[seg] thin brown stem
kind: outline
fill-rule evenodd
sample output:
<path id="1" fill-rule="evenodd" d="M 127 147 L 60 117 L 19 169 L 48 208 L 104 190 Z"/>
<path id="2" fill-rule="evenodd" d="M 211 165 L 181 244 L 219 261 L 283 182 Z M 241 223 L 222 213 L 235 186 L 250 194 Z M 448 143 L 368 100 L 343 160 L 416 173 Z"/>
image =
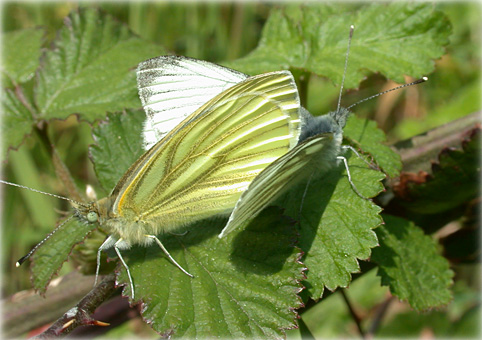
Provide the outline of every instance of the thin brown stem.
<path id="1" fill-rule="evenodd" d="M 340 289 L 340 293 L 345 301 L 345 302 L 354 321 L 362 338 L 366 339 L 365 333 L 362 328 L 361 323 L 361 319 L 357 314 L 354 309 L 347 296 L 344 289 Z"/>
<path id="2" fill-rule="evenodd" d="M 46 126 L 41 128 L 37 126 L 35 129 L 40 141 L 41 141 L 45 148 L 49 153 L 51 157 L 57 177 L 61 180 L 65 187 L 68 193 L 68 197 L 76 201 L 83 202 L 85 200 L 80 193 L 77 188 L 74 181 L 68 168 L 65 164 L 61 159 L 54 144 L 51 142 L 49 137 L 46 131 Z"/>
<path id="3" fill-rule="evenodd" d="M 104 278 L 102 282 L 91 290 L 77 305 L 69 310 L 45 331 L 31 339 L 46 339 L 62 337 L 70 333 L 79 326 L 94 325 L 103 326 L 107 326 L 108 324 L 95 320 L 91 315 L 94 311 L 116 291 L 114 274 L 110 274 Z"/>
<path id="4" fill-rule="evenodd" d="M 374 319 L 367 333 L 366 334 L 366 338 L 368 339 L 372 339 L 378 329 L 378 328 L 387 312 L 388 308 L 394 299 L 394 297 L 390 295 L 381 305 L 379 305 L 375 311 L 375 314 Z"/>

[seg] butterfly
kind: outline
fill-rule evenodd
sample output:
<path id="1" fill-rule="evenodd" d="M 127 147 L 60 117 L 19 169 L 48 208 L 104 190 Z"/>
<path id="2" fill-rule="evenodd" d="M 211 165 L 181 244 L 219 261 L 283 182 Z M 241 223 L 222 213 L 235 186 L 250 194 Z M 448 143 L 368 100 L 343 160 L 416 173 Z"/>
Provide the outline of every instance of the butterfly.
<path id="1" fill-rule="evenodd" d="M 241 194 L 262 170 L 296 144 L 300 133 L 299 98 L 295 81 L 289 71 L 279 71 L 246 78 L 229 87 L 210 92 L 211 99 L 191 105 L 189 109 L 181 108 L 181 117 L 175 116 L 180 122 L 170 131 L 158 131 L 156 136 L 159 140 L 131 165 L 108 196 L 95 202 L 85 203 L 68 199 L 74 208 L 74 215 L 81 221 L 89 224 L 98 223 L 109 235 L 98 250 L 96 279 L 99 271 L 101 251 L 113 248 L 127 272 L 133 299 L 135 295 L 132 277 L 121 251 L 136 245 L 149 246 L 156 243 L 171 261 L 187 275 L 192 276 L 169 253 L 157 236 L 166 232 L 172 232 L 181 227 L 209 217 L 230 212 Z M 140 81 L 139 90 L 145 100 L 150 103 L 152 97 L 145 92 L 159 96 L 156 86 L 148 83 L 154 77 L 146 70 L 140 78 L 146 81 Z M 28 254 L 17 262 L 21 264 L 43 243 L 45 239 Z M 164 127 L 166 120 L 159 124 L 152 120 L 151 128 Z"/>
<path id="2" fill-rule="evenodd" d="M 164 56 L 144 61 L 137 69 L 139 94 L 148 118 L 144 126 L 143 137 L 146 151 L 124 174 L 109 196 L 95 202 L 84 203 L 71 200 L 75 216 L 86 223 L 98 223 L 110 234 L 98 250 L 96 279 L 99 271 L 101 251 L 113 248 L 127 272 L 133 299 L 134 287 L 132 277 L 120 251 L 137 244 L 147 246 L 156 243 L 179 269 L 191 276 L 169 253 L 157 236 L 166 232 L 172 232 L 181 227 L 212 216 L 231 213 L 228 223 L 219 236 L 222 237 L 255 216 L 304 174 L 316 169 L 322 172 L 343 160 L 346 166 L 346 159 L 340 155 L 343 129 L 350 112 L 338 105 L 338 109 L 324 116 L 314 117 L 300 105 L 298 93 L 292 74 L 288 71 L 273 72 L 251 77 L 218 65 L 186 57 Z M 18 262 L 24 262 L 44 241 Z"/>
<path id="3" fill-rule="evenodd" d="M 223 91 L 250 77 L 237 71 L 204 61 L 180 56 L 162 56 L 140 63 L 137 72 L 139 95 L 147 116 L 143 129 L 144 145 L 148 149 L 165 135 L 187 115 Z M 314 117 L 306 109 L 299 107 L 300 131 L 295 143 L 290 143 L 290 151 L 280 158 L 273 159 L 273 163 L 257 176 L 233 207 L 229 220 L 220 237 L 235 229 L 258 214 L 277 197 L 311 172 L 316 171 L 321 174 L 337 163 L 340 152 L 344 126 L 350 113 L 348 109 L 340 108 L 324 116 Z"/>

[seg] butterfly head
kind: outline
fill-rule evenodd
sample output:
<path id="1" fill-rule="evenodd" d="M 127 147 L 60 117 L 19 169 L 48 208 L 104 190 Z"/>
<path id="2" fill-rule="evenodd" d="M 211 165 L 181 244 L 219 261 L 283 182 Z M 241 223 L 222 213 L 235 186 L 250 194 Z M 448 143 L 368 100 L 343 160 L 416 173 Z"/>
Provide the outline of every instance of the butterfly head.
<path id="1" fill-rule="evenodd" d="M 343 129 L 350 113 L 348 109 L 341 107 L 340 109 L 321 116 L 313 116 L 305 109 L 301 107 L 302 127 L 299 139 L 299 143 L 311 137 L 321 134 L 330 133 L 341 139 L 343 133 Z"/>
<path id="2" fill-rule="evenodd" d="M 341 132 L 345 126 L 348 118 L 350 114 L 350 111 L 345 108 L 341 107 L 335 111 L 333 111 L 328 114 L 332 119 L 335 124 L 335 129 L 337 129 Z"/>
<path id="3" fill-rule="evenodd" d="M 72 201 L 72 205 L 74 209 L 74 215 L 81 221 L 88 224 L 99 222 L 100 218 L 100 215 L 98 207 L 96 202 L 91 202 L 87 204 L 78 204 Z"/>

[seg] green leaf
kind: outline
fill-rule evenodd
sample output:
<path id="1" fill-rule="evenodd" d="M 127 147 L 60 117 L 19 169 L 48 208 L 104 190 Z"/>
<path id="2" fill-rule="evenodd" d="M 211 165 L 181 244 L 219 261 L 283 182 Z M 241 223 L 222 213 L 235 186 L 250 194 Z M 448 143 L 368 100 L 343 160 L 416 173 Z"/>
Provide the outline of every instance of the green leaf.
<path id="1" fill-rule="evenodd" d="M 339 287 L 347 287 L 351 281 L 351 274 L 359 271 L 358 259 L 366 259 L 370 257 L 371 249 L 378 245 L 376 236 L 372 229 L 380 225 L 382 221 L 379 215 L 381 208 L 370 201 L 359 197 L 348 182 L 344 168 L 342 164 L 320 177 L 309 182 L 308 187 L 305 183 L 285 196 L 281 204 L 286 210 L 286 214 L 299 220 L 301 237 L 299 245 L 305 253 L 304 262 L 309 270 L 304 284 L 308 289 L 309 295 L 314 299 L 320 299 L 325 287 L 332 291 Z M 366 164 L 355 156 L 349 159 L 349 166 L 353 181 L 357 189 L 365 196 L 372 197 L 382 190 L 381 181 L 385 176 L 379 171 L 367 169 Z"/>
<path id="2" fill-rule="evenodd" d="M 436 244 L 432 238 L 424 234 L 422 230 L 410 222 L 400 218 L 384 214 L 385 225 L 375 229 L 381 246 L 374 249 L 371 260 L 379 265 L 378 275 L 382 278 L 382 284 L 389 286 L 391 292 L 402 300 L 406 300 L 415 309 L 421 311 L 446 305 L 452 300 L 452 294 L 450 290 L 453 274 L 446 259 L 440 255 Z"/>
<path id="3" fill-rule="evenodd" d="M 11 32 L 3 34 L 3 61 L 2 70 L 6 76 L 7 80 L 16 84 L 25 82 L 32 78 L 39 64 L 39 60 L 41 53 L 41 47 L 43 42 L 43 38 L 45 33 L 44 29 L 36 28 L 30 28 Z M 7 86 L 4 82 L 3 86 Z"/>
<path id="4" fill-rule="evenodd" d="M 146 118 L 145 113 L 141 110 L 128 110 L 120 114 L 109 114 L 107 118 L 107 122 L 103 122 L 93 129 L 93 135 L 97 144 L 90 146 L 90 156 L 93 161 L 98 180 L 108 192 L 113 189 L 127 169 L 143 154 L 142 145 L 142 124 Z"/>
<path id="5" fill-rule="evenodd" d="M 398 176 L 402 168 L 402 164 L 400 156 L 384 143 L 386 142 L 386 136 L 384 132 L 376 126 L 376 122 L 359 118 L 353 115 L 352 115 L 348 121 L 346 126 L 344 129 L 344 135 L 353 144 L 360 147 L 362 151 L 369 154 L 380 168 L 389 176 L 393 178 Z"/>
<path id="6" fill-rule="evenodd" d="M 137 93 L 135 77 L 135 68 L 140 61 L 162 54 L 162 49 L 135 36 L 126 26 L 119 23 L 109 16 L 97 10 L 85 8 L 73 13 L 68 16 L 53 49 L 46 52 L 37 79 L 35 98 L 41 118 L 59 118 L 63 119 L 74 113 L 79 113 L 81 118 L 90 121 L 104 117 L 106 111 L 115 111 L 130 107 L 140 107 L 140 103 Z"/>
<path id="7" fill-rule="evenodd" d="M 186 228 L 187 233 L 182 236 L 162 236 L 162 241 L 170 253 L 195 278 L 190 278 L 173 265 L 157 246 L 137 247 L 125 252 L 135 287 L 136 301 L 144 300 L 143 316 L 159 334 L 178 337 L 199 338 L 221 337 L 226 338 L 283 338 L 283 330 L 295 327 L 296 314 L 294 310 L 301 307 L 301 300 L 297 294 L 301 289 L 304 267 L 298 260 L 301 255 L 299 249 L 292 247 L 295 237 L 292 222 L 285 218 L 279 217 L 279 209 L 271 208 L 261 214 L 247 229 L 229 234 L 227 238 L 219 239 L 217 236 L 227 221 L 224 217 L 194 224 Z M 127 284 L 128 280 L 123 267 L 118 283 Z M 129 287 L 125 287 L 124 294 L 131 295 Z"/>
<path id="8" fill-rule="evenodd" d="M 42 294 L 44 294 L 49 283 L 53 277 L 60 269 L 63 263 L 67 260 L 70 253 L 75 245 L 83 241 L 87 236 L 96 226 L 93 224 L 84 224 L 80 223 L 74 218 L 69 221 L 48 238 L 36 251 L 31 258 L 31 270 L 32 276 L 31 278 L 34 288 Z"/>
<path id="9" fill-rule="evenodd" d="M 26 134 L 31 132 L 34 121 L 32 114 L 26 106 L 20 101 L 15 92 L 9 89 L 5 89 L 2 99 L 3 112 L 1 126 L 1 133 L 3 138 L 2 159 L 5 159 L 8 148 L 17 148 L 22 142 Z"/>
<path id="10" fill-rule="evenodd" d="M 378 72 L 398 82 L 404 82 L 403 75 L 408 75 L 418 78 L 433 71 L 434 67 L 433 60 L 441 57 L 444 53 L 444 46 L 448 44 L 448 37 L 451 32 L 451 27 L 447 18 L 440 12 L 435 10 L 431 4 L 394 2 L 386 4 L 373 4 L 364 6 L 316 4 L 312 3 L 304 6 L 296 5 L 273 9 L 267 22 L 263 29 L 262 37 L 256 49 L 245 57 L 226 65 L 246 73 L 254 74 L 283 69 L 299 69 L 327 77 L 337 82 L 341 81 L 348 39 L 349 25 L 354 24 L 355 28 L 345 84 L 345 88 L 355 88 L 369 72 Z"/>

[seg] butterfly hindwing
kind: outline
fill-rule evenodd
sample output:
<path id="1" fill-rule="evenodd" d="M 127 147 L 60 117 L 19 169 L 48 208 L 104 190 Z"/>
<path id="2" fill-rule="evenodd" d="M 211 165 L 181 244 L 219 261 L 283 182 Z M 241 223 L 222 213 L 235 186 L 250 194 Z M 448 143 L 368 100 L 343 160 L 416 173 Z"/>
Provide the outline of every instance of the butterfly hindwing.
<path id="1" fill-rule="evenodd" d="M 337 149 L 337 144 L 332 133 L 324 133 L 308 139 L 297 146 L 265 168 L 251 183 L 246 191 L 242 194 L 235 207 L 231 215 L 227 224 L 219 236 L 220 238 L 237 228 L 256 216 L 286 190 L 296 184 L 300 179 L 305 178 L 304 174 L 316 171 L 323 171 L 325 166 L 330 166 L 335 162 L 332 158 L 336 157 Z M 323 159 L 327 157 L 331 159 Z"/>
<path id="2" fill-rule="evenodd" d="M 120 214 L 138 216 L 144 221 L 153 221 L 162 230 L 218 214 L 229 212 L 234 206 L 241 193 L 248 187 L 250 182 L 269 164 L 284 154 L 297 143 L 300 130 L 299 101 L 297 89 L 292 74 L 284 70 L 252 77 L 228 89 L 205 104 L 182 122 L 153 147 L 132 166 L 114 190 L 115 195 L 114 210 Z"/>
<path id="3" fill-rule="evenodd" d="M 194 112 L 205 103 L 230 87 L 246 79 L 248 76 L 240 72 L 201 60 L 178 56 L 161 56 L 140 63 L 137 69 L 137 79 L 140 99 L 147 115 L 143 131 L 144 142 L 146 150 L 150 148 L 188 116 Z"/>

